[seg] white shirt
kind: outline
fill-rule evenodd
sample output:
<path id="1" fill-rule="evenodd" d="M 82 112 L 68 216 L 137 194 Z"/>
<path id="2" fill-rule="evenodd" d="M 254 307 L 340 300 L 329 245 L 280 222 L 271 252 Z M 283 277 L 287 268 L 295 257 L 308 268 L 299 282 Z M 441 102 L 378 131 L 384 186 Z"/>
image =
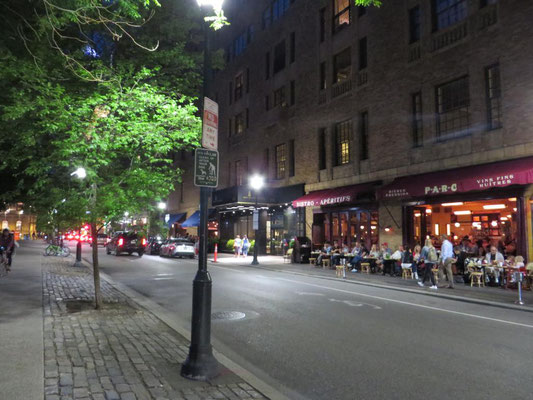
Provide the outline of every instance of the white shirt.
<path id="1" fill-rule="evenodd" d="M 444 261 L 449 258 L 454 258 L 453 246 L 451 242 L 447 240 L 444 240 L 443 244 L 442 242 L 441 252 L 442 260 Z"/>

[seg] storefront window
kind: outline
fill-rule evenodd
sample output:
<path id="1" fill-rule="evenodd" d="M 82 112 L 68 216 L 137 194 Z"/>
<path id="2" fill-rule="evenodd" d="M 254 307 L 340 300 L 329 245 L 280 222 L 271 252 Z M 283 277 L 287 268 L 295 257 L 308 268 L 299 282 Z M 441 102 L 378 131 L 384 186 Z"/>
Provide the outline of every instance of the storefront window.
<path id="1" fill-rule="evenodd" d="M 341 233 L 341 240 L 340 244 L 347 244 L 348 242 L 348 236 L 349 232 L 348 225 L 348 213 L 342 213 L 340 214 L 341 220 L 341 225 L 340 223 Z"/>
<path id="2" fill-rule="evenodd" d="M 364 246 L 366 247 L 368 246 L 369 236 L 369 215 L 367 212 L 364 212 L 360 213 L 360 227 L 359 225 L 360 230 L 359 239 Z"/>
<path id="3" fill-rule="evenodd" d="M 332 240 L 335 241 L 335 240 L 339 241 L 340 237 L 339 232 L 339 222 L 340 224 L 339 218 L 339 214 L 337 213 L 332 213 Z"/>
<path id="4" fill-rule="evenodd" d="M 379 230 L 378 226 L 379 216 L 378 212 L 374 211 L 375 212 L 371 212 L 371 224 L 370 228 L 371 230 L 370 234 L 371 240 L 371 245 L 379 245 Z"/>

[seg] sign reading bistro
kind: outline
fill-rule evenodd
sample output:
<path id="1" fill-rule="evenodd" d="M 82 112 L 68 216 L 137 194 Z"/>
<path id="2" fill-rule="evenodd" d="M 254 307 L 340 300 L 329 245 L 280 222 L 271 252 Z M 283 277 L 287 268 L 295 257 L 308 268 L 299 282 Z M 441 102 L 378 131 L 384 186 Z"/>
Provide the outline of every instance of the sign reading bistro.
<path id="1" fill-rule="evenodd" d="M 533 156 L 528 158 L 512 160 L 501 162 L 455 169 L 424 174 L 397 178 L 390 184 L 385 186 L 378 191 L 378 198 L 385 199 L 396 199 L 440 195 L 482 190 L 513 185 L 533 184 Z"/>

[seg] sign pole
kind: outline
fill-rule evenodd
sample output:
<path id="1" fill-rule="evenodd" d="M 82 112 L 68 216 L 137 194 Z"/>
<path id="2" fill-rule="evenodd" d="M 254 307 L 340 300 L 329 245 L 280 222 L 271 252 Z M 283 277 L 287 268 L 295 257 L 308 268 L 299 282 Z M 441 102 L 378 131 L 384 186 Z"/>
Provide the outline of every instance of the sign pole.
<path id="1" fill-rule="evenodd" d="M 211 327 L 212 281 L 207 268 L 207 247 L 209 186 L 216 187 L 218 178 L 218 165 L 211 167 L 209 160 L 203 163 L 199 162 L 201 150 L 209 152 L 209 150 L 197 149 L 195 153 L 195 184 L 200 186 L 200 213 L 198 270 L 193 282 L 191 341 L 188 357 L 182 366 L 181 375 L 189 379 L 195 380 L 206 381 L 219 375 L 219 365 L 213 354 L 210 341 Z M 204 97 L 207 93 L 207 81 L 209 74 L 209 29 L 208 24 L 204 22 Z M 203 131 L 208 124 L 206 120 L 205 105 L 204 101 L 203 113 Z M 201 173 L 205 181 L 199 182 L 196 175 Z M 214 181 L 208 178 L 216 173 Z M 218 163 L 218 154 L 215 150 L 216 158 Z"/>

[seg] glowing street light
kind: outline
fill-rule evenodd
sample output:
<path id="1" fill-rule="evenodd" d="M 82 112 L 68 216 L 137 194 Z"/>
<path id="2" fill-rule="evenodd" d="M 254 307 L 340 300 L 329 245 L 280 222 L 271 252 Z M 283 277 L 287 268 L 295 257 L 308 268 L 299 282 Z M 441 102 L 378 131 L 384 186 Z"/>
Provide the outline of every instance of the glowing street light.
<path id="1" fill-rule="evenodd" d="M 260 190 L 264 187 L 265 183 L 264 177 L 260 175 L 256 174 L 250 177 L 249 182 L 250 187 L 254 190 L 255 194 L 255 207 L 253 217 L 253 225 L 255 232 L 255 239 L 253 257 L 252 265 L 259 265 L 258 258 L 258 241 L 259 221 L 258 198 L 258 194 Z"/>
<path id="2" fill-rule="evenodd" d="M 162 210 L 166 209 L 166 205 L 167 206 L 165 202 L 160 202 L 158 203 L 158 207 L 161 211 Z"/>
<path id="3" fill-rule="evenodd" d="M 71 173 L 71 176 L 75 176 L 74 175 L 81 179 L 83 179 L 87 176 L 86 171 L 83 167 L 80 167 L 75 170 L 75 171 Z"/>
<path id="4" fill-rule="evenodd" d="M 224 0 L 197 0 L 197 2 L 200 7 L 207 6 L 212 6 L 214 10 L 219 10 L 223 7 L 222 6 Z"/>

